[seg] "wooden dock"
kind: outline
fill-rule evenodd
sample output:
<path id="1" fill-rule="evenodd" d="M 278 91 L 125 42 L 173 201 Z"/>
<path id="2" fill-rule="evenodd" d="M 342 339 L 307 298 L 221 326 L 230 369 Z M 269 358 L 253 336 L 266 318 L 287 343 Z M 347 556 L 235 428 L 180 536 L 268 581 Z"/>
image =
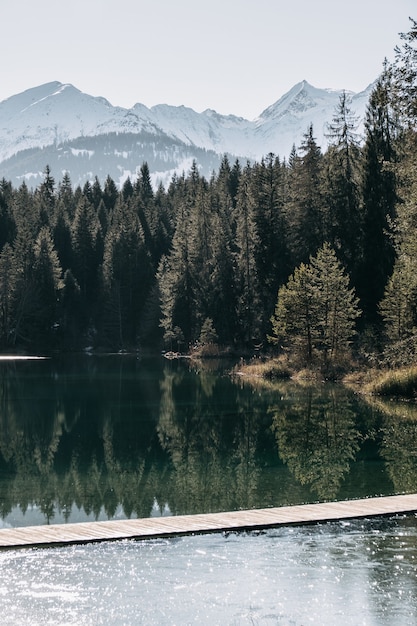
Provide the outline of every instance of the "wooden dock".
<path id="1" fill-rule="evenodd" d="M 140 519 L 120 520 L 36 526 L 0 529 L 0 549 L 64 545 L 127 539 L 149 539 L 161 537 L 171 537 L 192 534 L 203 534 L 215 532 L 257 530 L 287 525 L 299 525 L 349 519 L 411 513 L 417 512 L 417 494 L 402 495 L 323 503 L 288 506 L 273 508 L 205 514 L 159 517 Z"/>

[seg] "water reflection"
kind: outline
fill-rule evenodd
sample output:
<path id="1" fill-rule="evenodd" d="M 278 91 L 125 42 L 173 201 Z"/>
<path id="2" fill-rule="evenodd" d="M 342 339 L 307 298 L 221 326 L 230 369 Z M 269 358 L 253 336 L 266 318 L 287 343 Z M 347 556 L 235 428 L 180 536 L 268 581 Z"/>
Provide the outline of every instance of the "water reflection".
<path id="1" fill-rule="evenodd" d="M 416 490 L 416 457 L 409 452 L 416 449 L 417 436 L 412 419 L 398 428 L 396 415 L 384 414 L 380 407 L 364 405 L 354 394 L 335 386 L 301 387 L 288 384 L 261 390 L 246 384 L 235 384 L 226 373 L 195 368 L 188 362 L 167 362 L 163 359 L 140 361 L 132 356 L 86 357 L 35 362 L 0 363 L 0 514 L 4 526 L 171 514 L 185 514 L 273 506 Z"/>
<path id="2" fill-rule="evenodd" d="M 396 492 L 412 492 L 417 488 L 417 407 L 416 403 L 387 401 L 371 399 L 372 406 L 382 415 L 381 434 L 382 432 L 381 454 L 385 461 L 388 474 L 393 483 Z"/>
<path id="3" fill-rule="evenodd" d="M 320 388 L 308 386 L 302 395 L 298 392 L 296 400 L 278 407 L 273 413 L 273 425 L 277 440 L 279 454 L 300 484 L 308 484 L 320 500 L 336 498 L 345 475 L 349 472 L 351 463 L 356 457 L 364 437 L 357 426 L 357 406 L 353 396 L 346 395 L 342 389 L 333 386 Z"/>

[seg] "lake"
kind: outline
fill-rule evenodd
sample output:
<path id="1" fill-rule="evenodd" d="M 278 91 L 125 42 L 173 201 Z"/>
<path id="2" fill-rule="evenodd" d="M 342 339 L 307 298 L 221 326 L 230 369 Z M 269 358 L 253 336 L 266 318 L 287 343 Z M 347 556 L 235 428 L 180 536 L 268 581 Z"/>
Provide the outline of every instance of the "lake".
<path id="1" fill-rule="evenodd" d="M 377 406 L 364 403 L 358 396 L 340 386 L 279 384 L 276 388 L 257 389 L 242 381 L 233 381 L 225 368 L 206 369 L 187 360 L 145 359 L 118 355 L 64 358 L 39 361 L 0 362 L 0 524 L 10 526 L 213 512 L 402 493 L 417 490 L 417 419 L 385 412 Z"/>
<path id="2" fill-rule="evenodd" d="M 211 512 L 412 492 L 417 492 L 417 413 L 410 403 L 365 403 L 359 396 L 338 385 L 297 385 L 288 382 L 266 387 L 253 386 L 243 379 L 232 380 L 228 367 L 214 363 L 202 366 L 187 360 L 141 359 L 128 355 L 77 356 L 36 361 L 0 361 L 0 526 L 11 526 Z M 413 624 L 417 614 L 417 526 L 415 516 L 395 517 L 270 530 L 260 533 L 236 533 L 140 542 L 130 541 L 49 549 L 0 552 L 0 593 L 4 624 L 311 624 Z"/>

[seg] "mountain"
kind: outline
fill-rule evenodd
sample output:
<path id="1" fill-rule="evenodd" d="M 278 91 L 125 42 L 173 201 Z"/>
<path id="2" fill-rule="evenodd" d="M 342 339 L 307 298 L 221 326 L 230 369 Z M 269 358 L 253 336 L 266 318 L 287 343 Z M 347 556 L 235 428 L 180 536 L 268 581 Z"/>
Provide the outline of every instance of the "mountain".
<path id="1" fill-rule="evenodd" d="M 232 115 L 221 115 L 209 109 L 199 113 L 184 106 L 157 105 L 150 108 L 138 103 L 130 109 L 112 106 L 105 98 L 89 96 L 72 85 L 53 82 L 30 89 L 0 102 L 0 176 L 19 186 L 23 179 L 31 186 L 36 186 L 43 178 L 43 172 L 47 163 L 54 177 L 59 180 L 65 172 L 69 172 L 73 184 L 83 184 L 97 175 L 102 182 L 108 174 L 120 185 L 129 176 L 133 179 L 144 161 L 148 162 L 154 184 L 168 183 L 174 173 L 187 172 L 195 158 L 203 174 L 208 176 L 217 169 L 223 155 L 227 154 L 231 160 L 258 160 L 270 152 L 287 158 L 293 145 L 299 146 L 308 127 L 312 122 L 314 134 L 323 150 L 327 147 L 326 126 L 332 119 L 342 91 L 316 88 L 303 80 L 252 121 Z M 359 94 L 350 93 L 351 107 L 362 123 L 372 84 Z"/>

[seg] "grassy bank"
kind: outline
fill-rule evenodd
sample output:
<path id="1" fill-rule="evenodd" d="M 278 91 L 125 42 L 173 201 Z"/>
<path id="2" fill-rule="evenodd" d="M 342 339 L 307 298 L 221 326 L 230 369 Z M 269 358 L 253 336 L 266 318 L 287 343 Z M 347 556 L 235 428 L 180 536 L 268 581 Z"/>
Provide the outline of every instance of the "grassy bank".
<path id="1" fill-rule="evenodd" d="M 290 366 L 286 360 L 272 358 L 264 360 L 259 359 L 246 363 L 242 362 L 234 368 L 233 374 L 255 380 L 263 380 L 269 382 L 290 379 L 295 381 L 308 380 L 322 381 L 327 380 L 338 381 L 352 388 L 357 392 L 368 395 L 410 399 L 417 399 L 417 366 L 385 371 L 373 369 L 353 368 L 349 373 L 341 369 L 331 371 L 335 375 L 330 376 L 318 369 L 296 369 Z"/>
<path id="2" fill-rule="evenodd" d="M 414 399 L 417 397 L 417 366 L 411 366 L 409 367 L 382 372 L 377 375 L 369 382 L 364 387 L 364 392 L 371 395 L 386 396 L 401 398 Z"/>
<path id="3" fill-rule="evenodd" d="M 283 360 L 270 358 L 266 360 L 256 359 L 253 360 L 248 363 L 243 361 L 234 367 L 233 372 L 234 375 L 266 380 L 267 381 L 287 379 L 291 378 L 293 372 Z"/>

